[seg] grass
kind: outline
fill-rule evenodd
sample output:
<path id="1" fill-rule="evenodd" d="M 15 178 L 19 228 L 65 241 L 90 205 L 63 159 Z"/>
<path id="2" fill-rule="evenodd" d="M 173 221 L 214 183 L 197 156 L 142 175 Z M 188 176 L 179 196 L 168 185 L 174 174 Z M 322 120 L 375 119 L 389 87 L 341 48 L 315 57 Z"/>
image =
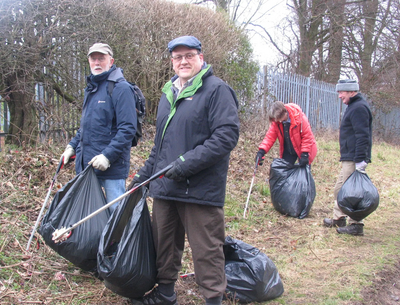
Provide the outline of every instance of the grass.
<path id="1" fill-rule="evenodd" d="M 318 304 L 346 305 L 353 304 L 370 304 L 372 294 L 365 296 L 365 289 L 373 289 L 376 278 L 381 278 L 380 274 L 394 269 L 399 263 L 400 234 L 399 200 L 400 187 L 398 147 L 375 141 L 373 148 L 372 162 L 366 171 L 380 193 L 380 204 L 377 210 L 366 219 L 363 237 L 340 235 L 334 230 L 322 227 L 322 218 L 331 216 L 333 205 L 333 188 L 340 169 L 338 140 L 333 136 L 317 137 L 318 154 L 312 166 L 312 173 L 316 183 L 317 195 L 309 215 L 304 220 L 280 215 L 271 204 L 268 182 L 269 166 L 277 153 L 276 145 L 269 153 L 263 166 L 257 169 L 247 211 L 247 217 L 243 220 L 243 213 L 254 169 L 254 158 L 263 135 L 259 130 L 248 129 L 244 127 L 238 145 L 232 153 L 228 179 L 225 213 L 226 223 L 226 234 L 259 248 L 275 263 L 284 284 L 285 292 L 280 298 L 264 303 L 269 305 Z M 3 149 L 0 156 L 0 304 L 25 304 L 41 302 L 48 304 L 128 304 L 128 300 L 113 293 L 90 274 L 77 268 L 43 244 L 37 249 L 26 253 L 25 248 L 30 231 L 36 219 L 62 152 L 54 148 L 40 148 L 21 151 L 21 148 Z M 203 304 L 194 280 L 177 281 L 179 304 Z M 152 146 L 150 137 L 132 150 L 131 173 L 137 172 L 147 156 Z M 60 171 L 57 181 L 59 188 L 74 176 L 73 166 Z M 194 272 L 189 246 L 184 251 L 182 273 Z M 54 276 L 60 272 L 65 275 L 65 280 L 59 280 Z M 236 304 L 225 300 L 224 304 Z"/>

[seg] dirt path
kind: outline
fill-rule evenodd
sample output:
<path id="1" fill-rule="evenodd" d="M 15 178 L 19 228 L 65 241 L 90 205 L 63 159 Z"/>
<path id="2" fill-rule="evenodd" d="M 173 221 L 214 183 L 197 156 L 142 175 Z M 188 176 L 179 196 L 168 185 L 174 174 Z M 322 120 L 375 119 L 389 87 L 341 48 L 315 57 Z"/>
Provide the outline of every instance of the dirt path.
<path id="1" fill-rule="evenodd" d="M 396 305 L 400 304 L 400 260 L 399 263 L 390 270 L 386 270 L 381 272 L 377 274 L 375 280 L 373 280 L 373 284 L 369 287 L 362 291 L 362 295 L 364 300 L 365 301 L 356 303 L 353 305 Z"/>

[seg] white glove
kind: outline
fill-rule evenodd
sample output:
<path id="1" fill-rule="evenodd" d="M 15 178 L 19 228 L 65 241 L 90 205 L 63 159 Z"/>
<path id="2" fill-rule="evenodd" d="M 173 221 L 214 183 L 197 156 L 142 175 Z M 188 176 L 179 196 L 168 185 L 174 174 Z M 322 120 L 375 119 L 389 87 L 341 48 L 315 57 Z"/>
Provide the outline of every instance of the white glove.
<path id="1" fill-rule="evenodd" d="M 92 164 L 92 166 L 96 169 L 103 171 L 107 170 L 110 166 L 110 161 L 102 154 L 98 155 L 97 155 L 94 157 L 92 159 L 88 164 Z"/>
<path id="2" fill-rule="evenodd" d="M 74 148 L 70 145 L 68 144 L 63 154 L 62 153 L 62 157 L 64 157 L 64 165 L 66 165 L 71 157 L 75 155 L 76 154 Z"/>
<path id="3" fill-rule="evenodd" d="M 359 172 L 365 173 L 365 170 L 368 164 L 364 161 L 360 161 L 362 162 L 356 163 L 356 170 L 361 171 Z"/>

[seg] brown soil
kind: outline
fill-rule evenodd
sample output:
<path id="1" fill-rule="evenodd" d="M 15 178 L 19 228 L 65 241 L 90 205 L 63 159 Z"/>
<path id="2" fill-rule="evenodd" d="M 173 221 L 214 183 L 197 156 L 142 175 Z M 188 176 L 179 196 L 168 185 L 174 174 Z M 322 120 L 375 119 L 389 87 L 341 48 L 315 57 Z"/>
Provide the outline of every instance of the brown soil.
<path id="1" fill-rule="evenodd" d="M 396 305 L 400 304 L 400 261 L 393 269 L 389 270 L 385 270 L 377 274 L 374 280 L 372 285 L 364 290 L 362 294 L 364 301 L 353 304 L 356 305 Z"/>

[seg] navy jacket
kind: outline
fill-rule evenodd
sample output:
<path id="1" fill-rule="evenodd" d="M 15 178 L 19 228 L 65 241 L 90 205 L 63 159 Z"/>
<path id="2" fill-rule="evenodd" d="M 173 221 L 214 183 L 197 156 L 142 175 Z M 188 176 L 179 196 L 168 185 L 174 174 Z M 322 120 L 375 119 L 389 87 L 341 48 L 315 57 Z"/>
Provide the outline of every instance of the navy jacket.
<path id="1" fill-rule="evenodd" d="M 367 102 L 359 92 L 357 95 L 350 99 L 350 101 L 342 119 L 340 127 L 340 137 L 339 141 L 340 145 L 340 155 L 341 153 L 340 161 L 352 161 L 357 163 L 363 161 L 368 163 L 371 162 L 372 134 L 372 114 Z"/>
<path id="2" fill-rule="evenodd" d="M 224 82 L 213 75 L 212 68 L 209 66 L 202 69 L 189 86 L 182 91 L 179 96 L 175 99 L 172 84 L 177 78 L 176 74 L 164 87 L 157 114 L 156 134 L 153 147 L 149 158 L 136 176 L 136 180 L 143 181 L 156 172 L 162 169 L 174 161 L 178 161 L 186 177 L 186 181 L 178 182 L 167 178 L 157 179 L 150 183 L 150 195 L 154 198 L 223 207 L 224 204 L 230 153 L 236 146 L 239 136 L 238 102 L 234 91 Z"/>
<path id="3" fill-rule="evenodd" d="M 82 116 L 79 129 L 76 135 L 69 144 L 75 149 L 76 153 L 75 167 L 78 175 L 88 164 L 88 163 L 95 155 L 102 154 L 110 161 L 110 167 L 105 171 L 95 170 L 97 177 L 104 179 L 126 179 L 129 173 L 130 163 L 130 152 L 132 140 L 135 134 L 137 121 L 136 115 L 135 96 L 127 81 L 116 81 L 123 78 L 122 70 L 114 65 L 110 70 L 99 75 L 91 75 L 87 77 L 87 86 L 85 90 Z M 112 81 L 116 82 L 112 95 L 112 99 L 108 92 L 108 81 Z"/>

